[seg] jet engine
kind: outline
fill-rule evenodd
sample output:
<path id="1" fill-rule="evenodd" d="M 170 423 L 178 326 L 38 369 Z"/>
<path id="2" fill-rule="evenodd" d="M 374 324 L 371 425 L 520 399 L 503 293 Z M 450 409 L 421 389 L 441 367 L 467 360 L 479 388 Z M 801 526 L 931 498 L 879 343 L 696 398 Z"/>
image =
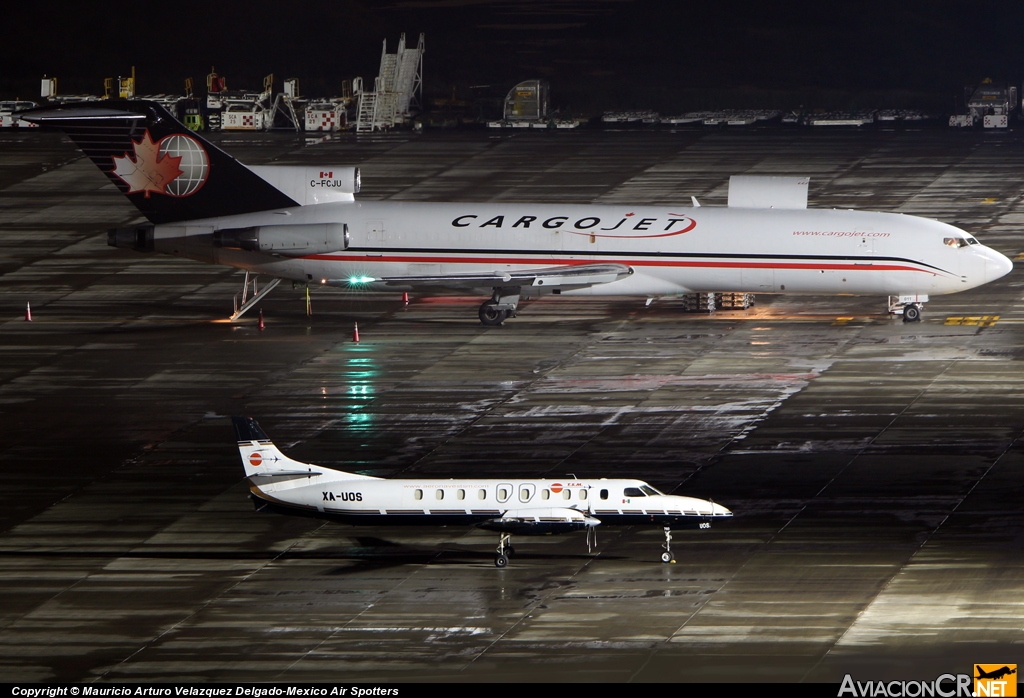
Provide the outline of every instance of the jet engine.
<path id="1" fill-rule="evenodd" d="M 320 253 L 328 253 L 347 249 L 349 242 L 348 224 L 336 223 L 324 224 L 278 225 L 223 229 L 213 232 L 213 246 L 220 248 L 269 253 L 287 256 L 299 256 Z"/>

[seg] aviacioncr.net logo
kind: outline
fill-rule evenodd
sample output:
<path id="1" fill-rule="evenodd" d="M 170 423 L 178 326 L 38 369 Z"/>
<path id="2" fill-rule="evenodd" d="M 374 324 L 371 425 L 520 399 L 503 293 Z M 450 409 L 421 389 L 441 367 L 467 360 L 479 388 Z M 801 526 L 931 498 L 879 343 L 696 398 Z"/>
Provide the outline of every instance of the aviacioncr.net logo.
<path id="1" fill-rule="evenodd" d="M 965 674 L 943 674 L 932 680 L 855 681 L 848 673 L 843 680 L 837 696 L 841 698 L 845 696 L 856 698 L 973 698 L 972 676 Z"/>

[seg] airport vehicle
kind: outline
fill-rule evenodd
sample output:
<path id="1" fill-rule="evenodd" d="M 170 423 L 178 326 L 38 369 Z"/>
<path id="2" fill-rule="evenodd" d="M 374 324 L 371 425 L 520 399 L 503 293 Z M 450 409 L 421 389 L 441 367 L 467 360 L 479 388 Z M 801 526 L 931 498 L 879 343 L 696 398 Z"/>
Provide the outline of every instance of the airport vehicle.
<path id="1" fill-rule="evenodd" d="M 37 125 L 27 122 L 23 122 L 14 115 L 15 112 L 32 108 L 36 106 L 35 102 L 27 101 L 0 101 L 0 128 L 33 127 Z"/>
<path id="2" fill-rule="evenodd" d="M 452 525 L 475 526 L 500 533 L 494 564 L 505 568 L 514 552 L 510 536 L 557 534 L 586 530 L 589 542 L 599 523 L 664 527 L 665 539 L 662 563 L 675 562 L 671 549 L 672 529 L 709 529 L 712 522 L 733 516 L 727 508 L 707 500 L 664 494 L 644 482 L 631 479 L 581 479 L 571 476 L 563 480 L 510 478 L 498 479 L 385 479 L 335 470 L 292 460 L 279 451 L 253 418 L 234 416 L 232 420 L 245 473 L 251 484 L 250 491 L 257 510 L 329 519 L 352 524 L 392 525 Z"/>
<path id="3" fill-rule="evenodd" d="M 1004 276 L 1012 269 L 1011 261 L 961 229 L 933 220 L 903 214 L 807 208 L 808 179 L 787 177 L 732 177 L 728 207 L 654 206 L 505 203 L 472 204 L 356 201 L 360 180 L 357 167 L 245 166 L 185 127 L 158 104 L 141 101 L 108 101 L 23 111 L 25 121 L 63 129 L 150 221 L 108 233 L 112 246 L 169 253 L 246 270 L 246 290 L 252 273 L 273 279 L 234 312 L 236 319 L 282 280 L 348 289 L 436 292 L 477 290 L 490 295 L 477 312 L 484 325 L 497 325 L 515 315 L 521 300 L 549 294 L 630 295 L 648 299 L 687 293 L 737 292 L 896 296 L 901 299 L 904 321 L 920 320 L 921 305 L 930 296 L 964 291 Z"/>

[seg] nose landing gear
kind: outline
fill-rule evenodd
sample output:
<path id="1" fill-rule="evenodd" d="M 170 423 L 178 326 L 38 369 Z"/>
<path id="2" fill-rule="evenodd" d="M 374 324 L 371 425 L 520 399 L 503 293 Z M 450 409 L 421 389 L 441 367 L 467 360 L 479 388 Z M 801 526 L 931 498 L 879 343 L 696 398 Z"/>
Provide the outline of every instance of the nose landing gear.
<path id="1" fill-rule="evenodd" d="M 909 303 L 903 306 L 903 322 L 919 322 L 921 318 L 921 308 L 919 304 Z"/>

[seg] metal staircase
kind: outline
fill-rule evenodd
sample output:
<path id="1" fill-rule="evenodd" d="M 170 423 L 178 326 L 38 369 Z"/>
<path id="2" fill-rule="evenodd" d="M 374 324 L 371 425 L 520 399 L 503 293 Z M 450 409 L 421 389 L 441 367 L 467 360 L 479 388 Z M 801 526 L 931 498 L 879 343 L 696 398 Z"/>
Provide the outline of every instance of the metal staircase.
<path id="1" fill-rule="evenodd" d="M 411 108 L 420 106 L 422 87 L 422 58 L 424 51 L 424 35 L 420 34 L 418 45 L 415 49 L 406 49 L 405 34 L 402 34 L 398 44 L 397 53 L 388 54 L 386 38 L 383 43 L 379 74 L 374 83 L 374 90 L 370 92 L 360 90 L 362 82 L 359 78 L 354 86 L 358 94 L 356 133 L 364 133 L 391 128 L 409 116 Z"/>

